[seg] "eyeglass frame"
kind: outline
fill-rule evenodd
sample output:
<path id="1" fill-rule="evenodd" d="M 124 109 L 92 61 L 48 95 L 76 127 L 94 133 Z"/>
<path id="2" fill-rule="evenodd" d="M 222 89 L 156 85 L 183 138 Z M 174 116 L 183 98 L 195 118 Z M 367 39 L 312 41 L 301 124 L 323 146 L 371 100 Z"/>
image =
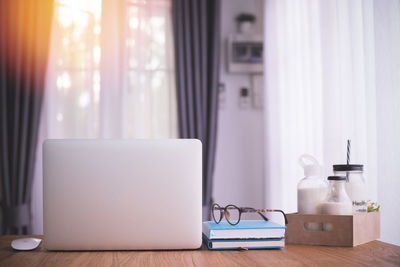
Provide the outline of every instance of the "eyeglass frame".
<path id="1" fill-rule="evenodd" d="M 218 204 L 217 203 L 213 203 L 211 207 L 211 212 L 214 222 L 218 224 L 222 221 L 224 215 L 228 223 L 232 225 L 236 225 L 240 222 L 242 213 L 256 212 L 257 213 L 266 221 L 270 221 L 269 220 L 262 212 L 279 212 L 283 214 L 285 222 L 285 226 L 286 224 L 287 226 L 288 222 L 286 215 L 282 210 L 276 209 L 256 209 L 249 207 L 238 207 L 232 204 L 230 204 L 224 207 L 222 207 Z M 235 223 L 230 222 L 229 220 L 229 216 L 227 216 L 228 208 L 231 207 L 239 211 L 238 221 Z M 219 220 L 217 221 L 214 215 L 214 207 L 217 206 L 217 209 L 222 213 Z"/>

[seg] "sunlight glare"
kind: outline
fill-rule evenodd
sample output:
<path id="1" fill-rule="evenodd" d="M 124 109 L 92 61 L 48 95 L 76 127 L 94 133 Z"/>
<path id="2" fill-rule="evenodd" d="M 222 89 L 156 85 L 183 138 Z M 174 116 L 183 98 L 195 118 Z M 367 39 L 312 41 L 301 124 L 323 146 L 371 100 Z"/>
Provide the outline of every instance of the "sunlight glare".
<path id="1" fill-rule="evenodd" d="M 139 19 L 136 17 L 131 17 L 129 20 L 129 24 L 130 28 L 137 29 L 139 25 Z"/>
<path id="2" fill-rule="evenodd" d="M 71 84 L 71 79 L 69 73 L 65 72 L 63 72 L 63 74 L 57 77 L 57 82 L 56 80 L 57 86 L 57 88 L 60 90 L 64 90 L 65 92 L 70 88 Z"/>
<path id="3" fill-rule="evenodd" d="M 79 97 L 79 106 L 83 108 L 87 107 L 90 101 L 89 93 L 87 92 L 83 92 Z"/>
<path id="4" fill-rule="evenodd" d="M 57 0 L 57 2 L 68 8 L 73 9 L 77 9 L 81 11 L 86 11 L 92 13 L 98 18 L 101 16 L 101 0 Z"/>
<path id="5" fill-rule="evenodd" d="M 99 64 L 101 55 L 101 50 L 100 46 L 95 46 L 93 49 L 93 58 L 95 63 L 98 64 Z"/>

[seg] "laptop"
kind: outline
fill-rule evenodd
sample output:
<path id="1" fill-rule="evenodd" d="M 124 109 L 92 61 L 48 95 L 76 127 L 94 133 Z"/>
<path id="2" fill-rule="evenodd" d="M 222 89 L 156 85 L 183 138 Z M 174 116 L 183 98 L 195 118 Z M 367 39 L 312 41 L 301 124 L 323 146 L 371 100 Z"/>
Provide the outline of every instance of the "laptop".
<path id="1" fill-rule="evenodd" d="M 118 139 L 114 140 L 100 139 L 72 140 L 46 140 L 43 145 L 43 156 L 44 246 L 49 250 L 150 250 L 173 249 L 198 249 L 202 242 L 202 146 L 200 141 L 195 139 Z"/>

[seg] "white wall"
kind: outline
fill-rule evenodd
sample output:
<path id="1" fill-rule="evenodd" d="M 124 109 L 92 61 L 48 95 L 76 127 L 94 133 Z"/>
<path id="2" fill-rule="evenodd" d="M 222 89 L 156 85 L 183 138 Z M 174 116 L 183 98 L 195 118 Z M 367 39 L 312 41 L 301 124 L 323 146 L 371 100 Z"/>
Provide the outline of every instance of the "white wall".
<path id="1" fill-rule="evenodd" d="M 221 59 L 220 82 L 225 84 L 226 91 L 225 100 L 219 111 L 216 164 L 213 195 L 215 202 L 223 205 L 228 204 L 232 204 L 262 208 L 263 204 L 263 170 L 264 166 L 263 147 L 263 110 L 250 107 L 247 109 L 241 109 L 238 104 L 239 100 L 239 91 L 241 87 L 251 88 L 251 76 L 246 74 L 233 74 L 227 72 L 227 65 L 226 52 L 227 44 L 226 40 L 230 33 L 236 33 L 236 26 L 235 17 L 241 13 L 253 13 L 256 17 L 256 22 L 254 26 L 255 33 L 263 34 L 263 15 L 262 0 L 222 0 L 221 43 Z"/>
<path id="2" fill-rule="evenodd" d="M 400 232 L 399 228 L 400 212 L 400 101 L 400 2 L 395 0 L 385 0 L 383 1 L 374 1 L 375 39 L 376 86 L 377 110 L 377 128 L 378 150 L 378 200 L 381 205 L 381 240 L 400 245 Z"/>

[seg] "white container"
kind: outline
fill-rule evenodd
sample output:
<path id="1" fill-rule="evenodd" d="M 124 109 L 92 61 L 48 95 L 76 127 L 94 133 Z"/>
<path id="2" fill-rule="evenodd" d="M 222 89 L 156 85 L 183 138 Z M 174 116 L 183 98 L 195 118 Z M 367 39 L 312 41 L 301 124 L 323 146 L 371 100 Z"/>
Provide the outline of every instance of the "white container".
<path id="1" fill-rule="evenodd" d="M 346 181 L 346 176 L 329 176 L 328 179 L 329 183 L 328 194 L 325 200 L 320 204 L 320 208 L 321 214 L 334 215 L 352 215 L 352 202 L 349 196 L 347 195 L 345 187 Z M 330 223 L 323 223 L 323 231 L 332 231 L 334 226 Z"/>
<path id="2" fill-rule="evenodd" d="M 305 177 L 298 183 L 297 190 L 297 199 L 298 213 L 303 214 L 320 214 L 320 205 L 322 201 L 326 198 L 328 187 L 327 183 L 321 178 L 322 169 L 321 167 L 315 158 L 309 155 L 302 155 L 299 159 L 299 163 L 303 168 Z M 307 230 L 318 231 L 322 229 L 322 225 L 319 223 L 308 223 L 304 226 Z"/>
<path id="3" fill-rule="evenodd" d="M 346 176 L 348 179 L 346 185 L 345 184 L 346 191 L 348 195 L 352 201 L 352 214 L 359 213 L 367 213 L 367 190 L 365 182 L 363 175 L 363 165 L 356 164 L 352 164 L 346 165 L 333 165 L 334 174 L 340 176 Z"/>

